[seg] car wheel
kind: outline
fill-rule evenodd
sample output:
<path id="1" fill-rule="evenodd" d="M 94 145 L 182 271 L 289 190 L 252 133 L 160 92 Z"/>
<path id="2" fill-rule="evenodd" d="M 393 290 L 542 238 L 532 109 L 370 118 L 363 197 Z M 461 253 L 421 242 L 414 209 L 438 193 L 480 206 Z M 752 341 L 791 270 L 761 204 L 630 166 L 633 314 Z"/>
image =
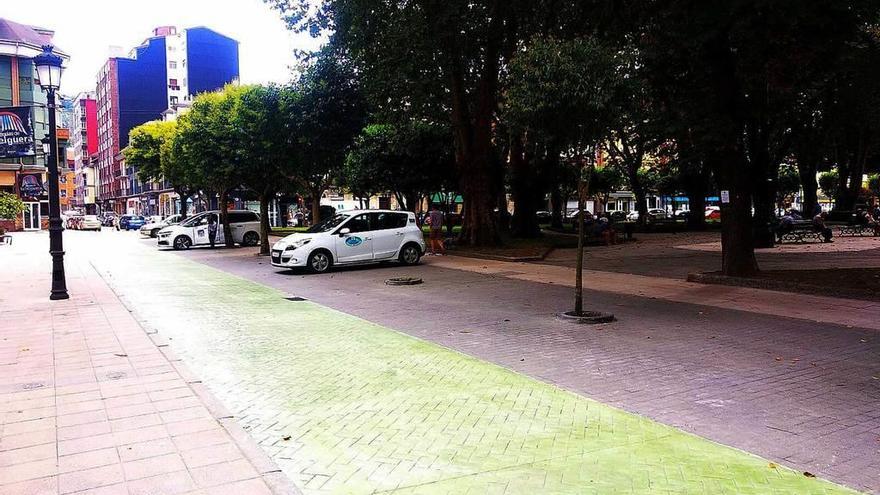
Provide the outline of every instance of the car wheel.
<path id="1" fill-rule="evenodd" d="M 251 231 L 244 234 L 241 245 L 246 246 L 256 246 L 260 241 L 260 237 L 258 233 Z"/>
<path id="2" fill-rule="evenodd" d="M 174 239 L 173 246 L 174 250 L 185 250 L 190 248 L 192 244 L 191 240 L 188 236 L 180 235 Z"/>
<path id="3" fill-rule="evenodd" d="M 316 250 L 309 255 L 307 264 L 310 272 L 315 273 L 325 273 L 332 267 L 332 257 L 329 252 L 322 250 Z"/>
<path id="4" fill-rule="evenodd" d="M 421 256 L 421 250 L 416 244 L 410 243 L 402 246 L 399 256 L 399 260 L 402 264 L 407 265 L 417 265 Z"/>
<path id="5" fill-rule="evenodd" d="M 158 234 L 159 229 L 152 229 L 150 232 L 150 237 L 152 238 L 156 238 Z"/>

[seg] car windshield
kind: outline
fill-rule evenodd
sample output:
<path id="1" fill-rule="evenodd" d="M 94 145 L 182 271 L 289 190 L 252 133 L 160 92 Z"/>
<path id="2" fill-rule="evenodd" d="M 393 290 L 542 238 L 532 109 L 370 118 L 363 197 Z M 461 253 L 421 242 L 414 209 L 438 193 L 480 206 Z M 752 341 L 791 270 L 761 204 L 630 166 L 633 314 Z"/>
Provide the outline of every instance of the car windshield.
<path id="1" fill-rule="evenodd" d="M 338 226 L 351 216 L 348 214 L 339 214 L 322 221 L 310 228 L 305 232 L 310 233 L 321 233 L 330 231 Z"/>
<path id="2" fill-rule="evenodd" d="M 88 221 L 96 221 L 98 220 L 97 216 L 93 215 L 88 215 L 84 216 L 84 219 Z"/>
<path id="3" fill-rule="evenodd" d="M 202 215 L 197 215 L 189 218 L 180 224 L 181 226 L 186 227 L 192 227 L 197 225 L 205 216 L 204 214 L 200 214 Z"/>

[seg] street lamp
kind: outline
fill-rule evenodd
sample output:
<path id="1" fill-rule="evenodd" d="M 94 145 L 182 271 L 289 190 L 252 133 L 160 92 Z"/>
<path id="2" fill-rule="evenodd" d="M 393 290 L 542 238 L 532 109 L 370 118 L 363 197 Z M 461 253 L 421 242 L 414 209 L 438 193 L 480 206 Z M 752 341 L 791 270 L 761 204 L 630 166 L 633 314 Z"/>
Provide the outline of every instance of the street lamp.
<path id="1" fill-rule="evenodd" d="M 48 141 L 47 165 L 49 178 L 49 219 L 50 253 L 52 257 L 52 286 L 50 300 L 60 300 L 69 298 L 66 286 L 66 281 L 64 267 L 64 255 L 62 237 L 62 223 L 60 215 L 59 182 L 55 93 L 59 89 L 61 77 L 63 70 L 61 57 L 53 53 L 53 46 L 45 45 L 42 53 L 34 58 L 34 62 L 41 88 L 47 95 L 47 104 L 49 132 Z"/>

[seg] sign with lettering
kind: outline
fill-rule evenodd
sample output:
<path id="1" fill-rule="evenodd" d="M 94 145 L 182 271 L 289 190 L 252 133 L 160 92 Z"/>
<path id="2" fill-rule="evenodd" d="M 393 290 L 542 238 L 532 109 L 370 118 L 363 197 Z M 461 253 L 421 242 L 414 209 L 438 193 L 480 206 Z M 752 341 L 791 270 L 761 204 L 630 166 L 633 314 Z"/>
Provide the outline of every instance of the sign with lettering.
<path id="1" fill-rule="evenodd" d="M 19 190 L 21 198 L 38 198 L 44 193 L 44 189 L 42 181 L 42 176 L 39 174 L 21 174 L 19 177 Z"/>
<path id="2" fill-rule="evenodd" d="M 0 107 L 0 158 L 16 158 L 35 155 L 35 144 L 31 116 L 33 107 Z"/>

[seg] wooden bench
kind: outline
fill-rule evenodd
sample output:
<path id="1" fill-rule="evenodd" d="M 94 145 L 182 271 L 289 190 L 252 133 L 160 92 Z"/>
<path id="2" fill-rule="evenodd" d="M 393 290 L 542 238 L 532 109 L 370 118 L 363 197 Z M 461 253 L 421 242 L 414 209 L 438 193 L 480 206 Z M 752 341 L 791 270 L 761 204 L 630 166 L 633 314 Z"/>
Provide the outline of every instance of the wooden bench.
<path id="1" fill-rule="evenodd" d="M 0 244 L 12 245 L 12 236 L 7 234 L 3 234 L 5 235 L 0 235 Z"/>
<path id="2" fill-rule="evenodd" d="M 840 225 L 838 235 L 843 236 L 861 236 L 867 233 L 870 236 L 876 236 L 880 235 L 880 228 L 870 225 Z"/>

